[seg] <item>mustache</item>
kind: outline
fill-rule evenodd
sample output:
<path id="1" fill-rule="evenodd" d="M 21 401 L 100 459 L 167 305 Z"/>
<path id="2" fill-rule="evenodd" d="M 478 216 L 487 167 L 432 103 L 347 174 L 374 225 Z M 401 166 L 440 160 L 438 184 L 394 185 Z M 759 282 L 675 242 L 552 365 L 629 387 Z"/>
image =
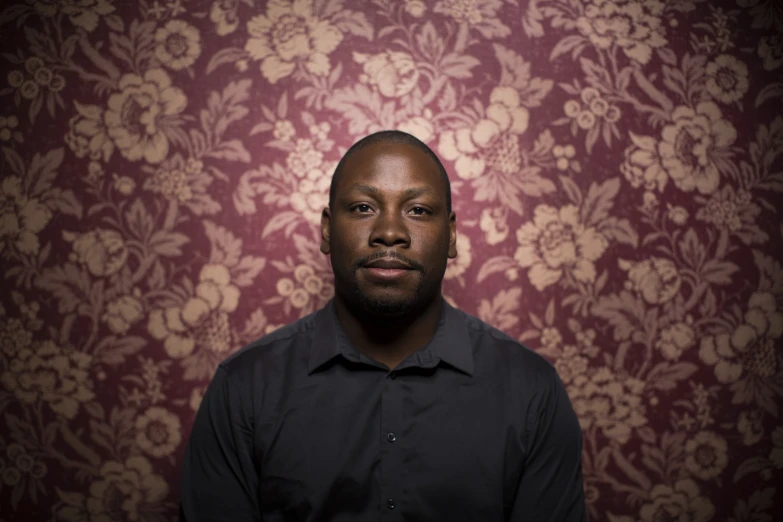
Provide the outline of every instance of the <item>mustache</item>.
<path id="1" fill-rule="evenodd" d="M 382 251 L 364 257 L 357 260 L 354 264 L 353 269 L 357 270 L 366 264 L 382 258 L 395 259 L 399 260 L 408 265 L 414 270 L 425 272 L 424 265 L 400 254 L 394 251 Z"/>

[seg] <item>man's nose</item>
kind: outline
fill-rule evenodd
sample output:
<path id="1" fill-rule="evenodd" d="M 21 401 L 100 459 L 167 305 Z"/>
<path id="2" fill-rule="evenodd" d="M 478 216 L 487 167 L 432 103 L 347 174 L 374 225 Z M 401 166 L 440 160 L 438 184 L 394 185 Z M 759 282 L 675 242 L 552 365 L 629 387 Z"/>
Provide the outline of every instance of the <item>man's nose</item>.
<path id="1" fill-rule="evenodd" d="M 408 245 L 410 242 L 410 236 L 403 217 L 399 213 L 395 212 L 382 211 L 376 218 L 370 238 L 370 245 L 381 244 L 386 246 L 403 245 Z"/>

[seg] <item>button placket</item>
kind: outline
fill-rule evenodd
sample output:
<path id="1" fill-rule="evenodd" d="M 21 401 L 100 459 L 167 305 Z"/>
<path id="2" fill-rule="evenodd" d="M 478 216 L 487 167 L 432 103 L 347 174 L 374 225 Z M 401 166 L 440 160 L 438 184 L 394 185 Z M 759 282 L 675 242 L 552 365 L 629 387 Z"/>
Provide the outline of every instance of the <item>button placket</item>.
<path id="1" fill-rule="evenodd" d="M 399 515 L 399 509 L 403 484 L 403 448 L 400 444 L 398 434 L 405 431 L 403 405 L 403 392 L 407 387 L 396 378 L 398 373 L 391 371 L 387 376 L 382 397 L 380 426 L 381 448 L 380 456 L 381 460 L 381 509 L 393 518 Z"/>

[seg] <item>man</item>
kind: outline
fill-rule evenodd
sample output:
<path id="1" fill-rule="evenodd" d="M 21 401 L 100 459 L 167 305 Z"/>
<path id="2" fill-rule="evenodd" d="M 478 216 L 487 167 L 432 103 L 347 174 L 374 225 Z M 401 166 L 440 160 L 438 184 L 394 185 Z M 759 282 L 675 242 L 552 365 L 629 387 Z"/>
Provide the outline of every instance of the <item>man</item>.
<path id="1" fill-rule="evenodd" d="M 403 132 L 386 131 L 363 138 L 346 153 L 334 172 L 328 208 L 323 209 L 321 252 L 330 255 L 335 279 L 335 298 L 323 309 L 258 340 L 221 363 L 206 393 L 189 440 L 182 471 L 182 508 L 186 521 L 370 521 L 374 520 L 575 522 L 586 520 L 581 470 L 581 430 L 562 383 L 550 363 L 503 333 L 447 304 L 440 293 L 448 258 L 456 257 L 456 216 L 452 210 L 448 177 L 438 158 L 424 143 Z"/>

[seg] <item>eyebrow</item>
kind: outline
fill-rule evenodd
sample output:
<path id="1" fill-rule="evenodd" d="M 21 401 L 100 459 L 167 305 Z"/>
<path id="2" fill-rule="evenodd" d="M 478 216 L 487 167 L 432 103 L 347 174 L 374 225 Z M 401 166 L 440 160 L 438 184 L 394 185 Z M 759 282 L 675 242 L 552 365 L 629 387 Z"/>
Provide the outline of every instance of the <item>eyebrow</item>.
<path id="1" fill-rule="evenodd" d="M 434 192 L 430 187 L 413 187 L 405 190 L 402 194 L 404 199 L 411 199 Z M 376 187 L 355 183 L 354 183 L 351 188 L 363 194 L 377 198 L 380 194 L 380 190 Z"/>

